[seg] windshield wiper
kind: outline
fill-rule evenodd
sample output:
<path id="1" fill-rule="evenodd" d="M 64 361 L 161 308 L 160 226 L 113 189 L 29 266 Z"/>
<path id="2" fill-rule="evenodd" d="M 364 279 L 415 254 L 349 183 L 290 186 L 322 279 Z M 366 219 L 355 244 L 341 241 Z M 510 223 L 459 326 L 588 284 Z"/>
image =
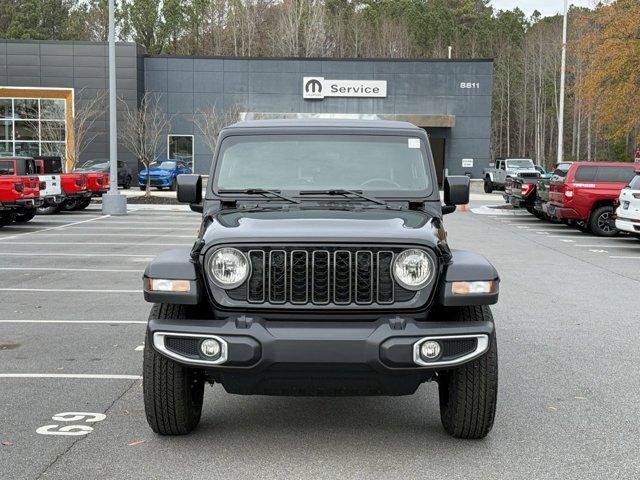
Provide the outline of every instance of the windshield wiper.
<path id="1" fill-rule="evenodd" d="M 355 190 L 339 189 L 329 189 L 327 190 L 311 190 L 299 191 L 300 195 L 339 195 L 343 196 L 348 197 L 349 195 L 357 197 L 379 205 L 387 206 L 387 203 L 384 201 L 364 194 L 360 191 Z"/>
<path id="2" fill-rule="evenodd" d="M 225 189 L 218 190 L 218 194 L 239 194 L 258 195 L 262 195 L 266 196 L 271 195 L 278 198 L 285 200 L 289 202 L 297 204 L 301 203 L 300 201 L 290 197 L 280 194 L 278 191 L 258 188 L 252 188 L 250 189 L 235 189 L 223 190 Z"/>

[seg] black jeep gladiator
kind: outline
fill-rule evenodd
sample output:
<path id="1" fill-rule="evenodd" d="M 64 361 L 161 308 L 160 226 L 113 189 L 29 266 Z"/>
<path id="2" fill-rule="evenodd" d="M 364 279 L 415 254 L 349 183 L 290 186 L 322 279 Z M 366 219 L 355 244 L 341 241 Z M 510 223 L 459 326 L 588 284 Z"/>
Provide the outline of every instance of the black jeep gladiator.
<path id="1" fill-rule="evenodd" d="M 200 175 L 178 176 L 178 199 L 202 214 L 202 224 L 193 248 L 165 251 L 147 266 L 144 276 L 144 298 L 152 303 L 144 354 L 144 398 L 147 421 L 158 434 L 187 434 L 200 421 L 205 383 L 220 383 L 229 394 L 298 395 L 412 395 L 423 381 L 438 383 L 441 418 L 445 431 L 458 438 L 483 438 L 492 428 L 496 406 L 498 367 L 494 322 L 488 305 L 497 303 L 499 278 L 493 266 L 479 254 L 449 248 L 442 216 L 469 202 L 469 178 L 447 177 L 444 187 L 444 206 L 440 199 L 433 160 L 425 131 L 405 122 L 316 120 L 259 120 L 236 123 L 220 132 L 204 200 Z"/>

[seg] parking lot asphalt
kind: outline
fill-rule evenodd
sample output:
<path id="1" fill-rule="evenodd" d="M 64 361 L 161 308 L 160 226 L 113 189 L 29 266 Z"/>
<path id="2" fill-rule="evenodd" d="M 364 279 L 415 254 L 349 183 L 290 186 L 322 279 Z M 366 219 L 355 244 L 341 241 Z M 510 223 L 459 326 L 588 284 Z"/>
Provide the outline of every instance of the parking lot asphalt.
<path id="1" fill-rule="evenodd" d="M 136 210 L 125 217 L 103 217 L 98 210 L 36 218 L 27 224 L 0 229 L 0 479 L 153 478 L 505 478 L 638 478 L 640 474 L 640 358 L 637 305 L 640 277 L 640 240 L 631 237 L 597 238 L 562 225 L 544 223 L 527 214 L 493 209 L 477 202 L 470 211 L 455 213 L 444 218 L 452 247 L 477 251 L 493 261 L 501 276 L 501 299 L 493 309 L 498 331 L 500 378 L 498 410 L 494 430 L 483 441 L 461 441 L 448 437 L 440 427 L 436 385 L 424 384 L 414 396 L 386 398 L 290 398 L 228 395 L 217 385 L 206 389 L 202 421 L 195 433 L 185 437 L 157 437 L 146 424 L 142 400 L 141 371 L 145 323 L 150 307 L 141 296 L 141 274 L 148 260 L 176 244 L 191 244 L 200 221 L 196 213 Z"/>

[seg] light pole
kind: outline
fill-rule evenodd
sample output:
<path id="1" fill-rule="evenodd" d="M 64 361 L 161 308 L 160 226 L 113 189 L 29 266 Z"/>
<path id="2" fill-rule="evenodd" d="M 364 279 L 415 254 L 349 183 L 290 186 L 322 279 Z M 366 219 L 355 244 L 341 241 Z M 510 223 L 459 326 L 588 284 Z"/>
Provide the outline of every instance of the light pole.
<path id="1" fill-rule="evenodd" d="M 102 213 L 112 215 L 125 215 L 127 212 L 126 198 L 118 192 L 117 153 L 117 110 L 116 87 L 115 43 L 114 8 L 114 0 L 109 0 L 108 7 L 109 12 L 108 17 L 109 22 L 108 43 L 109 71 L 109 147 L 110 169 L 110 186 L 109 191 L 102 196 Z"/>
<path id="2" fill-rule="evenodd" d="M 561 66 L 560 89 L 560 96 L 558 118 L 558 138 L 557 159 L 557 163 L 561 163 L 563 160 L 564 111 L 565 93 L 565 81 L 566 59 L 567 31 L 568 9 L 568 0 L 564 0 L 564 10 L 563 23 L 562 44 Z"/>

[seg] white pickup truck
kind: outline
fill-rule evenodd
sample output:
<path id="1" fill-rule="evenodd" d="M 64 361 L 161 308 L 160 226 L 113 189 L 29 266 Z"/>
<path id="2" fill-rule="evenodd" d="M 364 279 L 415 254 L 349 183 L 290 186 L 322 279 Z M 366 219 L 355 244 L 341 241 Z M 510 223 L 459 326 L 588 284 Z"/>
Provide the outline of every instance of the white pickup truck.
<path id="1" fill-rule="evenodd" d="M 492 193 L 494 189 L 503 189 L 508 178 L 515 177 L 532 178 L 536 178 L 540 177 L 540 172 L 535 168 L 535 164 L 531 159 L 519 158 L 497 158 L 493 167 L 488 168 L 483 171 L 484 189 L 485 193 Z"/>
<path id="2" fill-rule="evenodd" d="M 42 203 L 38 210 L 38 214 L 50 214 L 56 212 L 60 204 L 64 201 L 65 197 L 62 190 L 61 174 L 62 172 L 62 165 L 61 161 L 45 161 L 41 158 L 35 159 L 39 180 L 45 184 L 45 188 L 39 192 Z"/>

